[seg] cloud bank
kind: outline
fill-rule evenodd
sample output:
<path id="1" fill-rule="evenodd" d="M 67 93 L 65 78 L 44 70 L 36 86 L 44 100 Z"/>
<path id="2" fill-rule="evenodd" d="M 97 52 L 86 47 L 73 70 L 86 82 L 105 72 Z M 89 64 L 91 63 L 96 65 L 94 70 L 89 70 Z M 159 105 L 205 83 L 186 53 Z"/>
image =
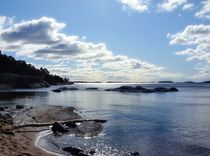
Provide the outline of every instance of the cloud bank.
<path id="1" fill-rule="evenodd" d="M 210 0 L 206 0 L 201 2 L 202 6 L 201 10 L 195 14 L 196 17 L 204 19 L 210 19 Z"/>
<path id="2" fill-rule="evenodd" d="M 189 25 L 181 32 L 171 35 L 169 35 L 170 40 L 171 38 L 170 44 L 172 45 L 176 44 L 179 45 L 183 45 L 188 46 L 188 48 L 184 50 L 178 51 L 175 53 L 178 55 L 186 55 L 187 57 L 187 61 L 191 61 L 195 60 L 199 61 L 195 68 L 198 72 L 198 74 L 194 77 L 198 78 L 198 77 L 202 79 L 203 78 L 208 78 L 210 75 L 209 68 L 210 70 L 210 25 Z"/>
<path id="3" fill-rule="evenodd" d="M 137 59 L 130 58 L 122 55 L 114 55 L 112 51 L 108 50 L 105 43 L 95 43 L 86 41 L 83 37 L 68 35 L 62 32 L 63 28 L 66 26 L 65 23 L 59 22 L 52 18 L 46 17 L 42 17 L 42 18 L 18 22 L 11 25 L 6 24 L 6 20 L 1 20 L 0 33 L 1 50 L 6 51 L 15 52 L 17 55 L 30 57 L 34 59 L 46 60 L 50 63 L 44 67 L 47 67 L 54 73 L 69 77 L 72 79 L 79 80 L 90 80 L 109 81 L 107 80 L 116 81 L 148 81 L 171 78 L 175 78 L 179 75 L 166 72 L 165 68 Z M 9 18 L 7 17 L 1 17 L 0 19 Z"/>

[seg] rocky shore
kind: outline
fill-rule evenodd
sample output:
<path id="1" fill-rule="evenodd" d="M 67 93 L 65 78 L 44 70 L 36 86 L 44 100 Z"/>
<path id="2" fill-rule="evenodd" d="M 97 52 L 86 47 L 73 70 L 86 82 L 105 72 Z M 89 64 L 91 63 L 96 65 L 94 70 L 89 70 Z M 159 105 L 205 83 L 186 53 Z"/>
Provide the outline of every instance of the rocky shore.
<path id="1" fill-rule="evenodd" d="M 75 108 L 71 107 L 51 106 L 47 106 L 27 107 L 20 105 L 12 109 L 3 106 L 0 110 L 0 147 L 1 147 L 0 151 L 0 155 L 7 156 L 15 156 L 19 155 L 24 156 L 42 156 L 55 155 L 44 151 L 35 146 L 36 137 L 40 131 L 52 131 L 52 133 L 73 133 L 77 136 L 82 137 L 86 137 L 86 136 L 90 137 L 98 135 L 103 129 L 102 123 L 106 122 L 106 120 L 101 120 L 93 119 L 95 120 L 87 119 L 83 119 L 80 115 L 75 112 Z M 83 152 L 78 152 L 78 155 L 92 155 L 83 150 Z M 64 149 L 74 149 L 74 147 L 67 147 Z M 65 151 L 71 153 L 75 151 L 73 151 Z M 49 127 L 51 124 L 52 128 Z"/>

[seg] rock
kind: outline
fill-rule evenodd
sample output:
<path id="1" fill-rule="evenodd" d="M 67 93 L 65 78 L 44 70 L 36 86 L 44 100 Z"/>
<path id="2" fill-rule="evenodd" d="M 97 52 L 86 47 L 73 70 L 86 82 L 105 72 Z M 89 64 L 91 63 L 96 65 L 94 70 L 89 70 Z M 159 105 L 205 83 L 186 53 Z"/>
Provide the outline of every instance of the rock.
<path id="1" fill-rule="evenodd" d="M 70 122 L 66 123 L 66 127 L 67 126 L 71 128 L 76 128 L 77 127 L 76 123 L 75 123 Z"/>
<path id="2" fill-rule="evenodd" d="M 51 130 L 55 133 L 56 132 L 63 133 L 68 132 L 68 129 L 64 126 L 61 124 L 57 122 L 56 121 L 53 125 Z"/>
<path id="3" fill-rule="evenodd" d="M 4 111 L 5 110 L 4 107 L 0 107 L 0 111 Z"/>
<path id="4" fill-rule="evenodd" d="M 101 124 L 94 121 L 83 121 L 76 129 L 76 136 L 83 137 L 91 137 L 96 136 L 103 130 L 103 126 Z"/>
<path id="5" fill-rule="evenodd" d="M 114 91 L 125 92 L 129 92 L 133 93 L 131 92 L 135 93 L 137 92 L 144 93 L 148 93 L 163 92 L 173 92 L 178 91 L 178 89 L 173 87 L 168 89 L 169 88 L 159 87 L 152 89 L 148 89 L 144 88 L 141 86 L 131 87 L 133 86 L 121 86 L 121 87 L 110 89 L 104 90 L 107 91 Z"/>
<path id="6" fill-rule="evenodd" d="M 89 154 L 93 155 L 97 152 L 95 150 L 91 150 L 89 153 Z"/>
<path id="7" fill-rule="evenodd" d="M 71 147 L 66 147 L 64 148 L 63 149 L 63 150 L 70 153 L 75 156 L 89 156 L 83 152 L 85 151 L 79 148 Z"/>
<path id="8" fill-rule="evenodd" d="M 59 92 L 63 91 L 74 90 L 78 90 L 78 88 L 74 87 L 69 87 L 71 88 L 65 87 L 61 87 L 59 88 L 51 90 L 54 92 L 60 93 Z"/>
<path id="9" fill-rule="evenodd" d="M 52 91 L 58 93 L 62 91 L 59 89 L 53 89 Z"/>
<path id="10" fill-rule="evenodd" d="M 141 86 L 137 86 L 134 88 L 140 91 L 144 90 L 146 89 Z"/>
<path id="11" fill-rule="evenodd" d="M 179 90 L 177 88 L 173 87 L 169 89 L 171 92 L 178 92 Z"/>
<path id="12" fill-rule="evenodd" d="M 16 105 L 16 109 L 23 109 L 24 107 L 24 105 Z"/>
<path id="13" fill-rule="evenodd" d="M 8 109 L 7 105 L 6 107 L 5 105 L 4 109 Z"/>
<path id="14" fill-rule="evenodd" d="M 158 88 L 154 88 L 154 92 L 168 92 L 168 89 L 163 87 L 156 87 Z"/>
<path id="15" fill-rule="evenodd" d="M 86 90 L 98 90 L 98 88 L 94 87 L 89 87 L 91 88 L 86 88 Z"/>
<path id="16" fill-rule="evenodd" d="M 129 155 L 132 156 L 136 156 L 140 155 L 139 152 L 130 152 Z"/>
<path id="17" fill-rule="evenodd" d="M 72 88 L 67 88 L 67 90 L 79 90 L 79 89 L 75 87 L 70 87 Z"/>

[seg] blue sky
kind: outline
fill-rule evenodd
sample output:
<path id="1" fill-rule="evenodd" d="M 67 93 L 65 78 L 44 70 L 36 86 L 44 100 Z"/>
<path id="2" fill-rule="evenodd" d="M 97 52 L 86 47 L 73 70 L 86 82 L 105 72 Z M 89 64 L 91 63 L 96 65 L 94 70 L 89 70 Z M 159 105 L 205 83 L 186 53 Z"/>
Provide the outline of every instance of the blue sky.
<path id="1" fill-rule="evenodd" d="M 1 2 L 0 11 L 0 37 L 1 49 L 7 54 L 13 55 L 19 59 L 24 59 L 38 67 L 43 66 L 47 68 L 54 73 L 69 77 L 75 80 L 90 80 L 106 81 L 110 80 L 131 81 L 156 81 L 166 79 L 177 81 L 188 80 L 208 80 L 210 77 L 209 71 L 210 67 L 210 41 L 205 39 L 210 37 L 210 16 L 210 0 L 196 1 L 198 0 L 94 0 L 64 0 L 60 1 L 40 0 L 33 1 L 23 0 L 16 1 L 9 0 Z M 53 36 L 45 35 L 46 39 L 41 43 L 37 43 L 38 40 L 42 41 L 43 35 L 37 36 L 33 36 L 36 40 L 25 34 L 20 38 L 19 27 L 24 27 L 20 30 L 28 34 L 35 29 L 30 29 L 30 22 L 36 25 L 36 30 L 43 34 L 50 31 L 57 33 Z M 205 34 L 199 31 L 192 33 L 188 29 L 205 29 Z M 66 25 L 56 28 L 58 23 Z M 57 48 L 61 43 L 65 49 Z M 76 35 L 77 39 L 70 39 L 68 38 Z M 45 29 L 39 27 L 44 23 Z M 50 44 L 45 40 L 54 41 Z M 87 55 L 92 57 L 80 58 Z M 198 42 L 198 38 L 204 39 Z M 102 48 L 97 44 L 103 44 Z M 187 41 L 183 42 L 184 37 Z M 36 20 L 36 22 L 31 21 Z"/>

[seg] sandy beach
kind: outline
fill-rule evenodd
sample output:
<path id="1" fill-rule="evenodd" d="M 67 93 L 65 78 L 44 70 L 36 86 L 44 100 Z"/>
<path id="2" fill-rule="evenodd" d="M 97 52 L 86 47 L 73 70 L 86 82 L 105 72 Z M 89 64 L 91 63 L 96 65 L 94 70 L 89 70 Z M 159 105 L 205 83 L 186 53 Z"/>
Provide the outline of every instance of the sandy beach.
<path id="1" fill-rule="evenodd" d="M 0 152 L 0 156 L 50 156 L 55 154 L 51 154 L 47 153 L 39 148 L 35 146 L 35 143 L 38 133 L 34 132 L 23 132 L 21 133 L 17 132 L 13 135 L 0 134 L 0 148 L 1 146 Z M 22 130 L 25 131 L 34 131 L 37 129 L 35 128 L 20 129 Z"/>
<path id="2" fill-rule="evenodd" d="M 34 123 L 49 123 L 59 121 L 65 121 L 75 119 L 81 119 L 81 117 L 76 113 L 75 113 L 73 108 L 66 108 L 54 106 L 42 106 L 33 108 L 30 109 L 26 108 L 19 110 L 13 110 L 1 111 L 0 120 L 0 156 L 45 156 L 56 155 L 51 153 L 47 153 L 41 149 L 36 146 L 35 143 L 40 130 L 47 129 L 45 128 L 49 129 L 49 127 L 45 127 L 40 128 L 34 127 L 18 128 L 14 128 L 20 125 L 24 125 Z M 13 118 L 10 117 L 13 116 Z M 9 115 L 12 114 L 11 116 Z"/>

